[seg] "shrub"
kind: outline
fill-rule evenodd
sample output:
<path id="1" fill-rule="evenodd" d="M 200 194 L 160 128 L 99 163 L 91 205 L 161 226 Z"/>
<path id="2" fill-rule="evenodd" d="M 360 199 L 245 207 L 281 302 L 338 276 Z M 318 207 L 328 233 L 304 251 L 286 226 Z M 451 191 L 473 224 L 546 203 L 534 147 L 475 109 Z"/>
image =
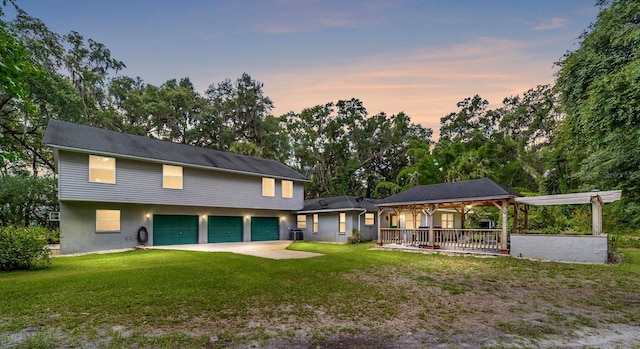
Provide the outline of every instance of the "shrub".
<path id="1" fill-rule="evenodd" d="M 47 229 L 40 227 L 17 228 L 9 226 L 7 227 L 0 227 L 0 270 L 6 271 L 11 270 L 24 270 L 47 266 L 51 263 L 49 258 L 50 251 L 47 245 L 47 240 L 52 233 Z"/>
<path id="2" fill-rule="evenodd" d="M 360 232 L 358 229 L 354 228 L 352 230 L 352 234 L 347 240 L 348 243 L 353 244 L 359 243 L 361 242 L 360 237 Z"/>

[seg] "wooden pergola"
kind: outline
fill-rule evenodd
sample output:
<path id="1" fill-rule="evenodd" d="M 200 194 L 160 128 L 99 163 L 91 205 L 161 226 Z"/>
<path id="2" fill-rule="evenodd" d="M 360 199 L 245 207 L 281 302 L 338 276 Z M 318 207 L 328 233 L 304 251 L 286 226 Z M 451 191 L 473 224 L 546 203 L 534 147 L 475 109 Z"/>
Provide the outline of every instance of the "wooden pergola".
<path id="1" fill-rule="evenodd" d="M 598 235 L 602 233 L 602 207 L 604 203 L 611 203 L 621 199 L 622 190 L 613 190 L 611 191 L 597 191 L 566 194 L 547 195 L 543 196 L 525 197 L 513 198 L 514 210 L 514 233 L 520 233 L 518 212 L 523 209 L 524 215 L 524 230 L 529 230 L 528 218 L 529 206 L 573 205 L 586 204 L 591 204 L 592 210 L 592 235 Z"/>

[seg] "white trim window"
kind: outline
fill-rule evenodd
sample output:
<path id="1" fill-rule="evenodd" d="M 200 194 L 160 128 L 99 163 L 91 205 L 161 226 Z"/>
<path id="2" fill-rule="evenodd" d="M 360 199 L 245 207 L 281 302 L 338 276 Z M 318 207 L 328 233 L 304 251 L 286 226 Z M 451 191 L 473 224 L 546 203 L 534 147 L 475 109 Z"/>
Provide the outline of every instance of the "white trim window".
<path id="1" fill-rule="evenodd" d="M 93 155 L 89 155 L 89 182 L 115 184 L 116 182 L 116 159 L 112 157 L 108 157 Z"/>
<path id="2" fill-rule="evenodd" d="M 111 210 L 97 209 L 96 212 L 96 232 L 120 232 L 120 210 Z"/>
<path id="3" fill-rule="evenodd" d="M 293 198 L 293 181 L 287 180 L 283 180 L 281 181 L 282 189 L 282 198 Z"/>
<path id="4" fill-rule="evenodd" d="M 365 226 L 371 226 L 375 225 L 375 214 L 373 213 L 365 213 L 365 218 L 364 216 L 365 222 Z"/>
<path id="5" fill-rule="evenodd" d="M 306 225 L 307 217 L 306 215 L 297 215 L 297 223 L 296 225 L 298 229 L 306 229 Z"/>
<path id="6" fill-rule="evenodd" d="M 452 213 L 442 213 L 441 218 L 442 228 L 446 228 L 444 229 L 450 228 L 454 228 L 454 214 Z"/>
<path id="7" fill-rule="evenodd" d="M 343 234 L 346 233 L 346 213 L 339 213 L 339 233 Z"/>
<path id="8" fill-rule="evenodd" d="M 318 233 L 319 223 L 319 215 L 317 214 L 313 214 L 313 233 Z"/>
<path id="9" fill-rule="evenodd" d="M 269 197 L 275 197 L 275 180 L 276 179 L 272 178 L 263 177 L 262 180 L 262 196 Z"/>
<path id="10" fill-rule="evenodd" d="M 422 217 L 420 213 L 419 213 L 414 217 L 412 213 L 407 213 L 409 214 L 405 214 L 405 228 L 408 229 L 417 229 L 420 225 L 420 224 Z"/>
<path id="11" fill-rule="evenodd" d="M 172 189 L 183 189 L 183 167 L 179 166 L 167 165 L 163 165 L 163 188 Z"/>

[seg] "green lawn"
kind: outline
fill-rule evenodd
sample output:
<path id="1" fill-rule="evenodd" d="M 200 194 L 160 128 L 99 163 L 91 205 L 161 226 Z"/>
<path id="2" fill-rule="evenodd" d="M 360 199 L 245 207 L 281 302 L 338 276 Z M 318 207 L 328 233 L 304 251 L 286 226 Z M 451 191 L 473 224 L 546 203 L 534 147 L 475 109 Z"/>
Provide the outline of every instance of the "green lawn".
<path id="1" fill-rule="evenodd" d="M 550 337 L 559 341 L 575 339 L 583 328 L 594 329 L 614 325 L 639 329 L 640 323 L 640 250 L 623 249 L 624 261 L 620 266 L 586 265 L 531 261 L 505 257 L 484 258 L 371 250 L 372 244 L 342 245 L 296 242 L 289 248 L 326 254 L 320 257 L 291 260 L 274 260 L 234 254 L 151 250 L 75 257 L 54 258 L 49 268 L 37 271 L 0 273 L 0 347 L 36 348 L 79 347 L 230 347 L 248 345 L 260 347 L 297 347 L 342 345 L 348 347 L 418 346 L 449 343 L 453 346 L 540 346 Z"/>

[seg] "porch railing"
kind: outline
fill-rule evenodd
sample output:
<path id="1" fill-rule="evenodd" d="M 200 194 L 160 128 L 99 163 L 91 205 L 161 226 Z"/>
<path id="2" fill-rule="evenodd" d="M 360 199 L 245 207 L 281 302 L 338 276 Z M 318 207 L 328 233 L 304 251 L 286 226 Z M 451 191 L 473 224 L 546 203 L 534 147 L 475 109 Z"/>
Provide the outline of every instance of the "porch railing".
<path id="1" fill-rule="evenodd" d="M 438 228 L 434 230 L 434 241 L 433 245 L 437 247 L 449 247 L 459 249 L 499 250 L 501 229 L 448 229 Z M 412 246 L 425 247 L 429 247 L 429 229 L 422 228 L 418 229 L 381 228 L 382 243 L 392 243 Z"/>

